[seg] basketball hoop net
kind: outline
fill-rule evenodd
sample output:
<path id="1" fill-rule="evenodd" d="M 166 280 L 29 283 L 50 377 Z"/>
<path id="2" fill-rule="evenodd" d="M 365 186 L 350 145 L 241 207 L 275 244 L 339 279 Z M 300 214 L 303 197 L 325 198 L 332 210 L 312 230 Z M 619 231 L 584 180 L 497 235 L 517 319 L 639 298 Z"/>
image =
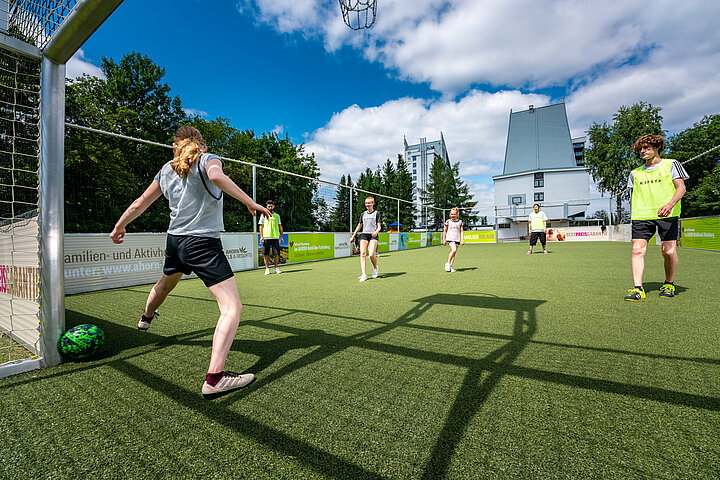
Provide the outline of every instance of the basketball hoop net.
<path id="1" fill-rule="evenodd" d="M 354 30 L 358 30 L 371 27 L 376 22 L 377 0 L 339 0 L 344 22 L 349 27 Z"/>

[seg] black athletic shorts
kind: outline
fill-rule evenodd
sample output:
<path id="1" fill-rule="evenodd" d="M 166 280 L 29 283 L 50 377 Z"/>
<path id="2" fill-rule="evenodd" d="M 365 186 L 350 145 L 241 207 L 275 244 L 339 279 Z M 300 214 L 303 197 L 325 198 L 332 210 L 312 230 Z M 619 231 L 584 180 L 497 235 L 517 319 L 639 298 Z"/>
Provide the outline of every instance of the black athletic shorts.
<path id="1" fill-rule="evenodd" d="M 378 241 L 378 236 L 373 236 L 372 233 L 361 233 L 359 238 L 361 239 L 359 240 L 364 240 L 369 241 L 374 240 Z"/>
<path id="2" fill-rule="evenodd" d="M 657 230 L 658 235 L 662 241 L 667 241 L 678 240 L 680 231 L 679 226 L 679 217 L 667 217 L 669 218 L 650 220 L 632 220 L 631 225 L 632 239 L 639 239 L 650 240 Z"/>
<path id="3" fill-rule="evenodd" d="M 280 239 L 264 239 L 263 246 L 263 255 L 270 255 L 271 251 L 276 255 L 280 254 Z"/>
<path id="4" fill-rule="evenodd" d="M 543 247 L 546 243 L 546 235 L 545 231 L 541 231 L 543 232 L 531 232 L 530 241 L 530 245 L 534 247 L 537 243 L 538 237 Z"/>
<path id="5" fill-rule="evenodd" d="M 447 241 L 446 239 L 447 244 L 449 244 L 453 243 L 457 246 L 461 245 L 459 241 Z"/>
<path id="6" fill-rule="evenodd" d="M 232 270 L 224 252 L 220 238 L 193 236 L 182 236 L 167 234 L 165 261 L 162 273 L 169 276 L 181 272 L 187 275 L 193 272 L 209 287 L 219 283 L 234 276 Z"/>

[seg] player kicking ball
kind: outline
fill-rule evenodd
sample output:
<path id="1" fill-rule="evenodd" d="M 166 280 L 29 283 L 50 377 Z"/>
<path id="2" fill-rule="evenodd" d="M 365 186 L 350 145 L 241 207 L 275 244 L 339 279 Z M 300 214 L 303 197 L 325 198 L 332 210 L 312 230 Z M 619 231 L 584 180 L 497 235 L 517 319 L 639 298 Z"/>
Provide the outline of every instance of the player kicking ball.
<path id="1" fill-rule="evenodd" d="M 646 294 L 643 287 L 644 259 L 649 240 L 656 232 L 661 240 L 661 247 L 664 260 L 665 280 L 659 292 L 660 298 L 672 298 L 675 294 L 674 281 L 678 264 L 678 258 L 676 249 L 679 236 L 679 218 L 681 211 L 681 199 L 686 191 L 684 180 L 690 178 L 678 160 L 662 159 L 659 155 L 664 146 L 664 138 L 659 135 L 645 135 L 636 141 L 633 148 L 646 163 L 631 172 L 628 179 L 628 187 L 632 189 L 631 202 L 631 212 L 632 252 L 631 263 L 634 286 L 624 298 L 629 301 L 637 301 L 645 298 Z"/>
<path id="2" fill-rule="evenodd" d="M 464 229 L 462 220 L 459 219 L 459 209 L 455 207 L 450 210 L 450 219 L 445 222 L 442 237 L 443 246 L 449 244 L 451 250 L 449 254 L 447 263 L 445 265 L 445 272 L 457 272 L 453 267 L 455 258 L 459 245 L 464 244 Z"/>
<path id="3" fill-rule="evenodd" d="M 361 274 L 359 278 L 360 282 L 367 281 L 366 268 L 366 258 L 369 249 L 369 256 L 373 266 L 372 279 L 377 278 L 379 271 L 376 253 L 378 248 L 378 235 L 381 229 L 381 217 L 379 212 L 374 209 L 374 197 L 367 197 L 365 200 L 366 211 L 361 214 L 359 222 L 355 230 L 350 238 L 350 243 L 354 242 L 356 236 L 361 229 L 360 240 L 360 252 Z"/>

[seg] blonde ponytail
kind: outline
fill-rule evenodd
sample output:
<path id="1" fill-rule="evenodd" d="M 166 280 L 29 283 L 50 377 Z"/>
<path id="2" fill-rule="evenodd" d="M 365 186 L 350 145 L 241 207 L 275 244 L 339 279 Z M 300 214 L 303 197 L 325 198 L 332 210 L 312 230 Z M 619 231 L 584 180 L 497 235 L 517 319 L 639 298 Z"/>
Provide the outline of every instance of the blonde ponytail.
<path id="1" fill-rule="evenodd" d="M 200 155 L 206 148 L 205 142 L 200 132 L 195 128 L 188 126 L 182 126 L 177 131 L 174 138 L 175 148 L 174 158 L 171 163 L 171 167 L 180 177 L 185 178 L 193 164 L 199 159 Z"/>

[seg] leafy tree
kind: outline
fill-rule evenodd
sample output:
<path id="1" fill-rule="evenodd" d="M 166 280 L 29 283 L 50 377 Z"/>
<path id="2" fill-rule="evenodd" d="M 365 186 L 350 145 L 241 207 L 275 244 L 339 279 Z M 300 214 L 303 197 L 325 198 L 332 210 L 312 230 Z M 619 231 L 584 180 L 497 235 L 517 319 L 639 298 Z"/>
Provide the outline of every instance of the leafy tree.
<path id="1" fill-rule="evenodd" d="M 343 232 L 347 231 L 350 225 L 350 194 L 348 188 L 339 187 L 336 194 L 335 202 L 335 206 L 333 207 L 328 226 L 330 231 Z M 348 182 L 345 175 L 343 175 L 340 180 L 340 185 L 347 186 Z M 347 179 L 351 178 L 348 174 Z"/>
<path id="2" fill-rule="evenodd" d="M 66 215 L 65 224 L 67 232 L 107 232 L 130 202 L 140 195 L 157 172 L 172 156 L 168 150 L 131 141 L 69 129 L 66 131 L 65 148 Z M 168 84 L 161 82 L 166 72 L 148 58 L 137 53 L 129 53 L 118 63 L 104 57 L 101 68 L 106 78 L 102 79 L 85 75 L 78 79 L 69 81 L 66 90 L 66 118 L 69 122 L 167 144 L 176 129 L 186 119 L 179 98 L 170 96 Z M 131 228 L 137 231 L 164 231 L 167 227 L 167 204 L 155 201 L 146 214 L 134 221 Z"/>
<path id="3" fill-rule="evenodd" d="M 452 194 L 451 201 L 451 207 L 458 207 L 460 211 L 460 217 L 469 225 L 473 225 L 477 223 L 478 219 L 478 214 L 473 209 L 478 203 L 472 200 L 473 196 L 469 192 L 469 185 L 461 179 L 459 171 L 459 162 L 456 162 L 451 169 L 452 179 L 451 190 Z"/>
<path id="4" fill-rule="evenodd" d="M 639 165 L 639 156 L 631 149 L 635 141 L 640 137 L 647 134 L 663 134 L 660 108 L 644 102 L 640 102 L 629 107 L 621 106 L 617 113 L 613 115 L 613 122 L 609 124 L 605 122 L 601 124 L 593 123 L 587 132 L 590 145 L 585 152 L 585 162 L 589 172 L 597 183 L 601 193 L 607 192 L 616 196 L 618 217 L 622 218 L 623 200 L 629 198 L 629 192 L 621 193 L 627 186 L 627 181 L 630 171 Z"/>
<path id="5" fill-rule="evenodd" d="M 413 190 L 412 179 L 408 165 L 402 155 L 398 154 L 397 163 L 395 169 L 395 181 L 393 185 L 394 196 L 401 199 L 411 202 Z M 409 231 L 415 228 L 415 207 L 412 203 L 400 202 L 400 221 L 405 231 Z"/>
<path id="6" fill-rule="evenodd" d="M 710 177 L 717 177 L 717 173 L 713 173 L 720 164 L 720 148 L 683 165 L 690 177 L 685 183 L 688 191 L 682 200 L 682 213 L 684 217 L 712 215 L 718 212 L 713 206 L 715 202 L 708 194 L 712 192 L 716 180 Z M 703 153 L 720 144 L 720 114 L 704 116 L 701 121 L 669 138 L 666 145 L 667 156 L 683 162 Z M 694 191 L 702 187 L 702 191 Z"/>
<path id="7" fill-rule="evenodd" d="M 443 223 L 443 213 L 441 209 L 451 208 L 454 194 L 453 178 L 453 174 L 452 170 L 447 168 L 445 161 L 438 155 L 435 155 L 429 171 L 427 187 L 426 191 L 422 193 L 423 203 L 430 206 L 435 207 L 427 212 L 427 222 L 429 226 L 436 229 L 441 227 Z"/>
<path id="8" fill-rule="evenodd" d="M 682 205 L 683 217 L 720 215 L 720 164 L 714 170 L 700 180 L 700 181 L 693 189 L 684 196 Z"/>

